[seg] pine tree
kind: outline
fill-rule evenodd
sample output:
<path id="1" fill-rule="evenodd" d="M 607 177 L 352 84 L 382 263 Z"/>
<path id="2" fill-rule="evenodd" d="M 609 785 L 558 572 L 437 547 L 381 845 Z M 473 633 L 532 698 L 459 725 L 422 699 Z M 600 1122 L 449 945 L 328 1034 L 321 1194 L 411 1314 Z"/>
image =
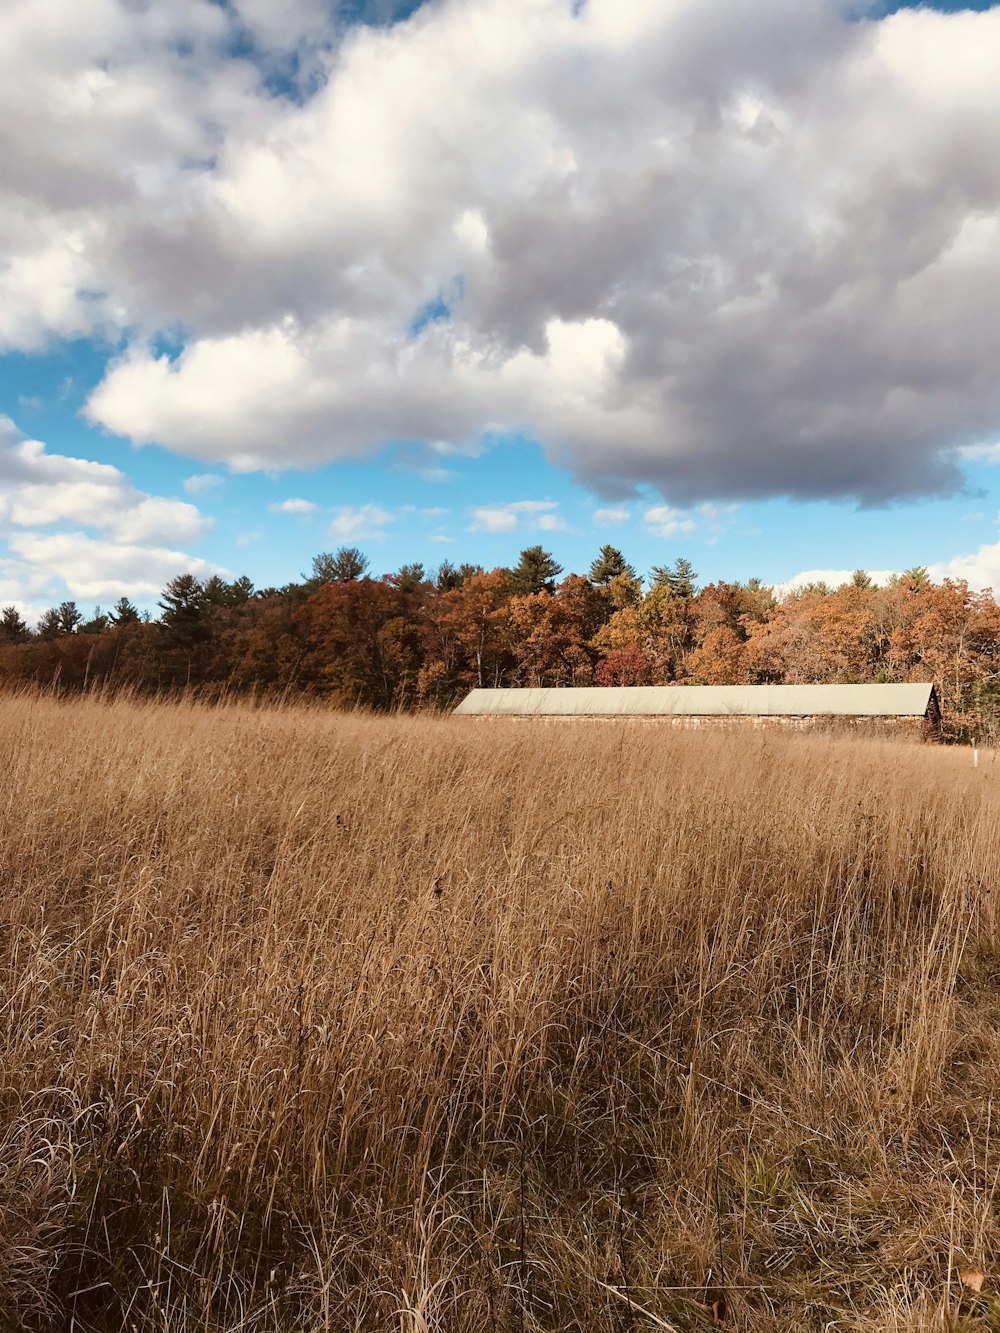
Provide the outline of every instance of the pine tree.
<path id="1" fill-rule="evenodd" d="M 121 596 L 109 614 L 109 619 L 112 625 L 119 627 L 140 624 L 140 614 L 137 608 L 126 596 Z"/>
<path id="2" fill-rule="evenodd" d="M 218 608 L 229 608 L 242 605 L 248 601 L 254 592 L 253 584 L 249 578 L 243 576 L 232 582 L 227 582 L 217 575 L 213 575 L 205 582 L 203 590 L 205 600 L 208 605 Z"/>
<path id="3" fill-rule="evenodd" d="M 930 580 L 927 567 L 915 566 L 903 572 L 901 582 L 912 591 L 922 591 L 930 586 Z"/>
<path id="4" fill-rule="evenodd" d="M 189 647 L 204 640 L 209 633 L 205 620 L 206 602 L 204 586 L 193 574 L 186 573 L 177 576 L 167 584 L 158 604 L 163 612 L 160 621 L 169 646 L 183 648 Z"/>
<path id="5" fill-rule="evenodd" d="M 447 592 L 462 587 L 467 580 L 475 575 L 483 573 L 483 567 L 479 565 L 464 563 L 456 567 L 450 561 L 444 560 L 432 578 L 437 592 Z"/>
<path id="6" fill-rule="evenodd" d="M 57 638 L 63 633 L 58 608 L 48 608 L 39 618 L 36 628 L 39 638 L 46 640 Z"/>
<path id="7" fill-rule="evenodd" d="M 16 644 L 26 642 L 30 636 L 30 631 L 28 625 L 15 606 L 10 605 L 0 610 L 0 644 Z"/>
<path id="8" fill-rule="evenodd" d="M 38 632 L 40 637 L 49 639 L 75 633 L 82 621 L 83 617 L 74 601 L 65 601 L 58 606 L 47 610 L 38 621 Z"/>
<path id="9" fill-rule="evenodd" d="M 679 557 L 672 566 L 654 566 L 651 572 L 651 581 L 654 587 L 668 587 L 675 596 L 686 599 L 693 597 L 696 591 L 695 582 L 698 576 L 689 560 Z"/>
<path id="10" fill-rule="evenodd" d="M 603 545 L 597 558 L 591 564 L 588 577 L 592 583 L 609 587 L 613 579 L 624 576 L 634 580 L 637 572 L 625 559 L 621 551 L 613 546 L 606 544 Z"/>
<path id="11" fill-rule="evenodd" d="M 310 582 L 317 584 L 353 581 L 362 578 L 369 566 L 369 561 L 357 547 L 341 547 L 335 553 L 323 552 L 313 558 Z"/>
<path id="12" fill-rule="evenodd" d="M 534 594 L 542 591 L 553 592 L 555 587 L 555 580 L 562 571 L 562 567 L 555 561 L 551 553 L 545 552 L 540 544 L 521 551 L 518 565 L 510 571 L 510 579 L 515 592 L 522 594 Z"/>
<path id="13" fill-rule="evenodd" d="M 412 592 L 425 581 L 425 567 L 421 562 L 405 564 L 392 576 L 392 580 L 401 591 Z"/>
<path id="14" fill-rule="evenodd" d="M 71 634 L 76 632 L 83 620 L 83 615 L 79 610 L 75 601 L 64 601 L 57 609 L 60 632 L 64 634 Z"/>
<path id="15" fill-rule="evenodd" d="M 91 635 L 103 633 L 109 626 L 110 618 L 108 614 L 103 612 L 99 605 L 95 607 L 93 616 L 88 620 L 82 622 L 79 627 L 79 633 Z"/>

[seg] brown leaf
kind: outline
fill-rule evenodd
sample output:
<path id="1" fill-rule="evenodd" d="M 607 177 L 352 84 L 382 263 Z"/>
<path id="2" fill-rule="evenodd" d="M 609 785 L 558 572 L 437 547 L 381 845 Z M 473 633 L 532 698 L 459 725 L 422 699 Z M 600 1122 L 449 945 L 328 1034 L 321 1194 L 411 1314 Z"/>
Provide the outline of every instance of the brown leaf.
<path id="1" fill-rule="evenodd" d="M 959 1276 L 961 1281 L 967 1288 L 976 1293 L 981 1292 L 986 1276 L 983 1270 L 977 1267 L 970 1267 L 959 1270 Z"/>

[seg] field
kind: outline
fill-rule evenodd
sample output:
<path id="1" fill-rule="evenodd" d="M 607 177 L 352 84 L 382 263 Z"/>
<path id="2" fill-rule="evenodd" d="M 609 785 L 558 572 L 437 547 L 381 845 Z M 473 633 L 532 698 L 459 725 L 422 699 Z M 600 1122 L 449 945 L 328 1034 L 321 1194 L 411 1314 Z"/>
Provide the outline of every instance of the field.
<path id="1" fill-rule="evenodd" d="M 1000 963 L 995 899 L 1000 888 L 1000 767 L 965 750 L 772 734 L 673 732 L 631 724 L 578 728 L 338 715 L 318 709 L 17 698 L 0 699 L 0 1328 L 179 1333 L 633 1330 L 1000 1330 L 1000 1291 L 992 1281 L 998 1248 Z"/>

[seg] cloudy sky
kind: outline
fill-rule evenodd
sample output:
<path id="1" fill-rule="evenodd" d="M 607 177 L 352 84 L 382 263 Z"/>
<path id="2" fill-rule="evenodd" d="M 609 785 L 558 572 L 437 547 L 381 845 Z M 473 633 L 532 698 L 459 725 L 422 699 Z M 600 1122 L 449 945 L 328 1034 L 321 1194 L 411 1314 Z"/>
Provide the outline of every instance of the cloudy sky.
<path id="1" fill-rule="evenodd" d="M 64 597 L 106 604 L 123 592 L 148 605 L 174 572 L 222 569 L 268 585 L 297 577 L 319 550 L 359 544 L 380 572 L 410 560 L 506 563 L 540 540 L 569 568 L 581 568 L 609 540 L 643 569 L 686 554 L 705 579 L 754 575 L 777 582 L 814 569 L 899 569 L 915 565 L 1000 585 L 1000 5 L 898 6 L 872 0 L 146 0 L 5 0 L 0 10 L 0 599 L 36 611 Z"/>

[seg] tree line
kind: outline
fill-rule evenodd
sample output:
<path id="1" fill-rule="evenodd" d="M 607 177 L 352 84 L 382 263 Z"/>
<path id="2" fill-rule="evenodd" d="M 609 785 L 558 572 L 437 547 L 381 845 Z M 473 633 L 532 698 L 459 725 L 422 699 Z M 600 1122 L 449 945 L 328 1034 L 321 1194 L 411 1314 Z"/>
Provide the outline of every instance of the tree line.
<path id="1" fill-rule="evenodd" d="M 311 695 L 378 710 L 451 707 L 470 687 L 685 684 L 850 683 L 934 680 L 952 722 L 986 736 L 1000 726 L 1000 610 L 991 591 L 973 592 L 963 580 L 932 581 L 923 567 L 909 570 L 882 587 L 861 570 L 839 588 L 816 583 L 779 596 L 759 579 L 698 585 L 698 574 L 683 557 L 640 578 L 619 549 L 605 544 L 585 575 L 565 572 L 542 546 L 527 547 L 511 569 L 445 562 L 430 573 L 419 562 L 373 578 L 366 556 L 351 546 L 315 556 L 309 574 L 281 588 L 255 589 L 250 580 L 180 574 L 165 586 L 154 618 L 122 596 L 111 610 L 85 615 L 72 600 L 46 611 L 32 630 L 12 605 L 0 610 L 0 684 L 52 684 L 69 691 L 100 685 L 155 691 L 178 689 Z"/>

